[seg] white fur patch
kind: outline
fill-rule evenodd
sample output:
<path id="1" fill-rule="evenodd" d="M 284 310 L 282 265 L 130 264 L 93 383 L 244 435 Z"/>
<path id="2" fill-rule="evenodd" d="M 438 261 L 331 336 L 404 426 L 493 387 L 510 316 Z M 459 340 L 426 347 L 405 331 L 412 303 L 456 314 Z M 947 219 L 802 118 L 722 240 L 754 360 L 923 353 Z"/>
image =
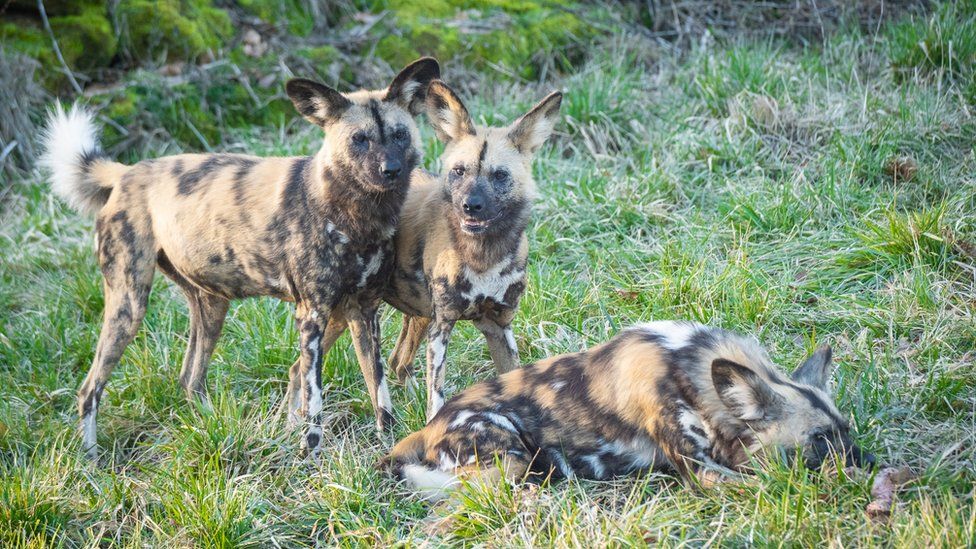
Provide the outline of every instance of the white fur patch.
<path id="1" fill-rule="evenodd" d="M 512 353 L 517 356 L 517 346 L 513 331 L 510 326 L 504 329 L 505 340 L 510 350 L 514 352 Z"/>
<path id="2" fill-rule="evenodd" d="M 384 410 L 391 412 L 393 407 L 386 377 L 384 375 L 379 384 L 377 390 L 377 402 L 379 407 Z"/>
<path id="3" fill-rule="evenodd" d="M 360 276 L 358 287 L 364 287 L 368 278 L 378 272 L 383 258 L 383 254 L 382 250 L 377 250 L 371 257 L 369 261 L 365 266 Z M 362 263 L 362 258 L 360 258 L 360 263 Z"/>
<path id="4" fill-rule="evenodd" d="M 551 459 L 566 479 L 573 478 L 575 474 L 573 470 L 567 462 L 561 452 L 552 448 L 548 452 Z"/>
<path id="5" fill-rule="evenodd" d="M 39 161 L 40 165 L 50 172 L 52 190 L 73 208 L 83 213 L 95 214 L 103 205 L 92 198 L 101 185 L 83 177 L 81 162 L 85 155 L 100 151 L 98 140 L 98 129 L 94 122 L 94 115 L 86 109 L 76 104 L 66 111 L 59 101 L 49 113 L 47 124 L 42 136 L 44 151 Z"/>
<path id="6" fill-rule="evenodd" d="M 695 441 L 695 442 L 700 449 L 706 449 L 712 445 L 707 437 L 695 432 L 694 427 L 706 432 L 704 425 L 696 414 L 689 410 L 683 410 L 679 416 L 679 422 L 682 428 L 682 432 L 688 437 Z"/>
<path id="7" fill-rule="evenodd" d="M 631 461 L 631 467 L 638 469 L 650 468 L 655 462 L 660 454 L 659 448 L 647 437 L 636 437 L 628 442 L 616 440 L 604 444 L 601 448 L 602 451 L 627 458 Z"/>
<path id="8" fill-rule="evenodd" d="M 515 425 L 506 417 L 500 414 L 492 412 L 484 412 L 482 415 L 493 424 L 501 428 L 509 431 L 515 433 L 517 432 Z"/>
<path id="9" fill-rule="evenodd" d="M 462 274 L 472 287 L 470 291 L 462 294 L 462 298 L 471 301 L 480 296 L 492 299 L 497 303 L 505 304 L 504 299 L 505 294 L 511 285 L 522 279 L 524 275 L 524 269 L 514 269 L 503 275 L 502 271 L 509 267 L 509 261 L 504 261 L 479 274 L 466 265 Z M 511 340 L 514 349 L 514 335 Z M 505 340 L 508 341 L 508 335 Z"/>
<path id="10" fill-rule="evenodd" d="M 348 236 L 344 233 L 336 228 L 336 227 L 332 222 L 328 222 L 326 228 L 329 235 L 335 237 L 337 241 L 341 244 L 346 244 L 350 241 Z"/>
<path id="11" fill-rule="evenodd" d="M 605 475 L 605 468 L 603 464 L 598 455 L 588 455 L 583 457 L 583 460 L 589 464 L 593 471 L 595 479 L 602 479 Z"/>
<path id="12" fill-rule="evenodd" d="M 460 427 L 466 423 L 468 419 L 474 415 L 474 412 L 467 410 L 463 410 L 458 413 L 453 421 L 449 425 L 448 429 L 455 429 Z"/>
<path id="13" fill-rule="evenodd" d="M 322 388 L 316 374 L 316 365 L 318 364 L 320 355 L 320 338 L 316 337 L 308 343 L 308 348 L 311 353 L 311 363 L 307 375 L 306 382 L 311 389 L 311 393 L 308 404 L 308 415 L 311 420 L 320 413 L 323 407 L 322 392 Z M 313 315 L 317 314 L 313 312 Z"/>
<path id="14" fill-rule="evenodd" d="M 560 380 L 554 382 L 550 385 L 553 390 L 557 392 L 566 385 L 565 381 Z"/>
<path id="15" fill-rule="evenodd" d="M 440 470 L 452 470 L 460 466 L 459 462 L 456 457 L 451 457 L 447 452 L 441 451 L 439 454 L 439 461 L 438 466 Z"/>
<path id="16" fill-rule="evenodd" d="M 96 402 L 92 399 L 92 406 L 88 414 L 83 417 L 81 423 L 82 445 L 82 450 L 86 452 L 92 451 L 96 446 L 97 442 L 96 431 L 96 424 L 97 406 Z"/>
<path id="17" fill-rule="evenodd" d="M 407 464 L 402 467 L 402 473 L 409 486 L 410 486 L 424 497 L 436 501 L 444 498 L 451 489 L 459 483 L 457 477 L 453 474 L 433 469 L 428 468 L 418 464 Z"/>
<path id="18" fill-rule="evenodd" d="M 648 331 L 663 338 L 662 345 L 671 350 L 676 350 L 688 345 L 693 335 L 704 326 L 698 323 L 683 321 L 656 321 L 640 325 L 638 329 Z"/>
<path id="19" fill-rule="evenodd" d="M 430 422 L 437 413 L 444 405 L 444 400 L 436 391 L 431 394 L 429 401 L 429 405 L 428 416 L 427 421 Z"/>

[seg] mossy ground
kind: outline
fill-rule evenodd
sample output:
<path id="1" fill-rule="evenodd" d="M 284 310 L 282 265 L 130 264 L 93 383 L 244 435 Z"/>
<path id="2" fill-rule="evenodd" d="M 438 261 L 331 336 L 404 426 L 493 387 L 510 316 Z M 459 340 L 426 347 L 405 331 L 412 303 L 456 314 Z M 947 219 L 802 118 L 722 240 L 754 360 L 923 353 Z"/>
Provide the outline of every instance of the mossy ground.
<path id="1" fill-rule="evenodd" d="M 101 282 L 91 249 L 92 221 L 78 216 L 53 197 L 39 173 L 12 184 L 0 226 L 0 543 L 9 546 L 364 546 L 414 544 L 537 546 L 693 545 L 966 547 L 976 544 L 976 353 L 976 258 L 976 122 L 961 71 L 912 51 L 914 36 L 953 37 L 952 52 L 963 52 L 974 12 L 936 12 L 940 33 L 929 16 L 836 34 L 813 46 L 772 40 L 710 40 L 677 55 L 657 42 L 622 30 L 586 44 L 587 57 L 571 70 L 547 73 L 545 82 L 524 82 L 501 69 L 459 70 L 477 92 L 463 95 L 475 118 L 500 123 L 520 114 L 551 88 L 564 90 L 563 122 L 533 165 L 542 195 L 531 224 L 529 286 L 514 327 L 524 361 L 591 346 L 632 322 L 668 318 L 696 319 L 758 336 L 783 368 L 791 368 L 816 344 L 830 342 L 836 351 L 836 399 L 853 421 L 855 437 L 884 463 L 914 467 L 920 477 L 901 492 L 890 521 L 874 522 L 865 515 L 871 478 L 829 469 L 815 473 L 775 466 L 751 480 L 704 492 L 689 491 L 665 475 L 608 482 L 564 482 L 535 489 L 466 487 L 458 501 L 434 510 L 384 478 L 371 467 L 390 444 L 374 436 L 368 400 L 349 340 L 344 337 L 326 360 L 328 434 L 322 463 L 304 463 L 279 409 L 297 344 L 290 306 L 265 298 L 233 305 L 208 378 L 215 409 L 207 413 L 185 403 L 176 378 L 187 341 L 186 305 L 174 285 L 158 276 L 144 326 L 111 379 L 100 415 L 101 462 L 88 464 L 78 451 L 74 395 L 93 357 L 102 306 Z M 211 146 L 262 154 L 308 154 L 318 147 L 321 132 L 295 119 L 246 128 L 229 123 L 234 110 L 257 109 L 249 97 L 210 102 L 197 91 L 177 89 L 167 104 L 149 84 L 118 117 L 147 115 L 172 125 L 150 150 L 129 151 L 127 158 L 202 148 L 179 120 L 221 133 Z M 485 346 L 477 332 L 464 324 L 452 340 L 448 381 L 452 392 L 493 374 Z M 423 424 L 423 405 L 394 387 L 399 437 Z M 397 316 L 384 313 L 384 347 L 389 350 L 398 328 Z M 427 163 L 437 169 L 432 131 L 423 124 Z"/>

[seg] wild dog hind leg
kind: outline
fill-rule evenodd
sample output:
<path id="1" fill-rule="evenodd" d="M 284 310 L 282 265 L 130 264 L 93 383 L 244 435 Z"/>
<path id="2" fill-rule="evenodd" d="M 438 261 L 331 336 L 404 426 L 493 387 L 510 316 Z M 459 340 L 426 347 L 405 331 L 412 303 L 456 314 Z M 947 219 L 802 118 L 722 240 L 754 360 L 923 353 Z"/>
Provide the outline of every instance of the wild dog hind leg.
<path id="1" fill-rule="evenodd" d="M 485 318 L 475 321 L 475 325 L 485 337 L 490 353 L 498 374 L 502 374 L 516 369 L 519 365 L 518 352 L 510 321 L 506 323 L 502 323 L 497 320 Z"/>
<path id="2" fill-rule="evenodd" d="M 206 377 L 210 360 L 221 331 L 229 306 L 229 300 L 220 296 L 209 294 L 196 289 L 184 291 L 187 297 L 190 314 L 190 342 L 180 375 L 180 382 L 186 393 L 188 399 L 198 399 L 204 403 L 208 403 Z"/>
<path id="3" fill-rule="evenodd" d="M 145 315 L 155 268 L 155 257 L 148 222 L 140 223 L 123 210 L 113 215 L 104 215 L 97 220 L 96 227 L 98 235 L 98 256 L 103 276 L 104 305 L 103 320 L 93 363 L 78 393 L 78 409 L 81 422 L 82 448 L 93 459 L 97 454 L 96 431 L 97 408 L 110 375 L 119 362 L 126 347 L 135 336 Z"/>
<path id="4" fill-rule="evenodd" d="M 403 317 L 403 326 L 399 335 L 390 359 L 391 365 L 396 374 L 399 381 L 405 385 L 410 396 L 415 397 L 417 393 L 417 383 L 413 364 L 418 349 L 430 323 L 430 318 L 405 315 Z"/>

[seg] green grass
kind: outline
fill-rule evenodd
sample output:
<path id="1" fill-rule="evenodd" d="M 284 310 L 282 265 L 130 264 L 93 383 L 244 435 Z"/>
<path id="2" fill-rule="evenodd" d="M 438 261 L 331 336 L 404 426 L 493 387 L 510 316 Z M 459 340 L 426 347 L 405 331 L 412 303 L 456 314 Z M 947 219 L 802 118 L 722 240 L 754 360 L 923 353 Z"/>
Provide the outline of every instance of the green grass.
<path id="1" fill-rule="evenodd" d="M 111 379 L 98 420 L 104 455 L 97 467 L 80 458 L 74 396 L 93 356 L 102 303 L 100 276 L 91 251 L 92 221 L 74 214 L 50 195 L 42 175 L 14 183 L 0 227 L 0 543 L 6 546 L 366 546 L 420 543 L 432 535 L 437 543 L 492 546 L 605 545 L 919 546 L 958 547 L 976 544 L 976 336 L 973 244 L 976 240 L 976 123 L 964 71 L 971 71 L 971 44 L 938 51 L 940 40 L 971 40 L 972 12 L 963 2 L 924 18 L 884 25 L 874 34 L 848 29 L 813 47 L 766 41 L 707 41 L 678 56 L 637 35 L 612 35 L 591 46 L 579 70 L 540 84 L 498 83 L 487 68 L 465 97 L 476 119 L 508 121 L 553 88 L 565 90 L 564 123 L 534 165 L 542 196 L 531 224 L 529 284 L 515 327 L 524 361 L 590 346 L 635 321 L 686 317 L 757 335 L 782 367 L 791 369 L 818 342 L 835 346 L 837 400 L 852 419 L 856 437 L 884 463 L 912 466 L 921 476 L 901 492 L 890 522 L 874 523 L 865 514 L 871 478 L 829 470 L 816 474 L 777 465 L 744 483 L 695 493 L 664 474 L 609 482 L 563 482 L 537 488 L 468 486 L 456 503 L 431 509 L 381 476 L 372 466 L 389 446 L 373 434 L 368 398 L 347 337 L 327 358 L 325 458 L 317 465 L 298 460 L 298 438 L 286 431 L 280 405 L 298 344 L 289 306 L 266 298 L 233 305 L 209 373 L 215 410 L 206 413 L 186 403 L 176 379 L 187 341 L 186 307 L 177 288 L 158 277 L 145 323 Z M 262 154 L 307 154 L 317 148 L 318 131 L 299 122 L 232 131 L 223 140 Z M 453 392 L 492 374 L 488 353 L 477 331 L 463 324 L 452 339 L 448 384 Z M 423 423 L 423 406 L 394 387 L 400 437 Z M 912 158 L 919 168 L 912 180 L 893 180 L 885 165 L 895 156 Z M 390 349 L 400 321 L 387 311 L 383 347 Z M 436 165 L 432 132 L 425 126 L 428 165 Z M 916 36 L 941 58 L 918 55 Z"/>

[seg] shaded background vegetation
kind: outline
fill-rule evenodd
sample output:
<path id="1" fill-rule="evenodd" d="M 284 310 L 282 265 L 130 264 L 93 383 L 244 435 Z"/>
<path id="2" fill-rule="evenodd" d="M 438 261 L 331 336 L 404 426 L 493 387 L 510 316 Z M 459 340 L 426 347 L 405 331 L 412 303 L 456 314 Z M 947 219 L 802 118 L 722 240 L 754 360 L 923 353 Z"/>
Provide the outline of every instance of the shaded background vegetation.
<path id="1" fill-rule="evenodd" d="M 485 80 L 457 69 L 488 72 L 492 81 L 536 81 L 581 65 L 589 44 L 625 30 L 652 37 L 677 54 L 704 36 L 782 36 L 798 42 L 817 41 L 838 27 L 853 25 L 874 29 L 885 19 L 926 11 L 927 2 L 909 0 L 848 2 L 843 0 L 754 2 L 740 0 L 702 1 L 658 0 L 601 3 L 572 0 L 237 0 L 48 0 L 43 3 L 51 27 L 48 33 L 35 0 L 9 0 L 0 7 L 0 115 L 0 151 L 11 145 L 0 166 L 10 175 L 32 168 L 37 133 L 34 129 L 51 98 L 82 95 L 102 113 L 108 151 L 134 159 L 167 145 L 186 151 L 226 148 L 236 136 L 230 130 L 287 125 L 296 115 L 283 93 L 283 81 L 293 75 L 316 77 L 341 89 L 381 85 L 392 71 L 421 55 L 433 55 L 454 70 L 453 85 L 472 92 Z M 969 83 L 966 92 L 974 98 L 972 36 L 954 36 L 950 33 L 973 31 L 953 24 L 951 9 L 942 9 L 927 27 L 908 23 L 891 50 L 891 66 L 910 71 L 924 66 Z M 51 44 L 58 43 L 63 64 Z"/>

